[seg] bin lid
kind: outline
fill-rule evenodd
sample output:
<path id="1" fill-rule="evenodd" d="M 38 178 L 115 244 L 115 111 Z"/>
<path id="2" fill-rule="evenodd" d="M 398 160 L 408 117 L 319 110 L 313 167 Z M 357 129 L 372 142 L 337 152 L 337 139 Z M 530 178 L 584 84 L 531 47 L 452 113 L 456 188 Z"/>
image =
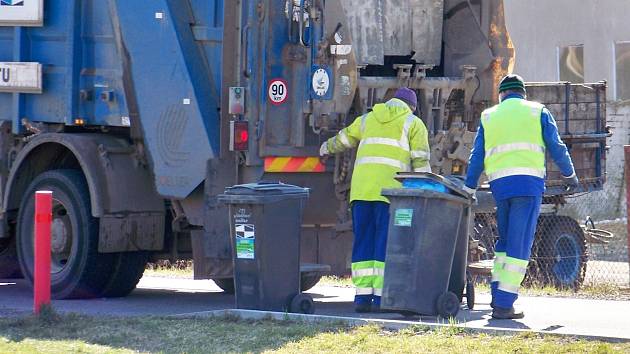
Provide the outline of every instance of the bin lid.
<path id="1" fill-rule="evenodd" d="M 228 203 L 262 203 L 273 202 L 286 199 L 301 198 L 308 198 L 310 189 L 279 182 L 259 182 L 257 183 L 242 184 L 226 188 L 224 193 L 218 196 L 220 201 Z"/>
<path id="2" fill-rule="evenodd" d="M 447 188 L 453 194 L 457 196 L 463 197 L 468 199 L 469 195 L 463 189 L 464 185 L 464 181 L 457 176 L 443 176 L 432 173 L 424 172 L 404 172 L 402 173 L 397 173 L 395 179 L 399 181 L 404 183 L 405 180 L 422 179 L 435 183 L 438 183 L 443 186 Z"/>

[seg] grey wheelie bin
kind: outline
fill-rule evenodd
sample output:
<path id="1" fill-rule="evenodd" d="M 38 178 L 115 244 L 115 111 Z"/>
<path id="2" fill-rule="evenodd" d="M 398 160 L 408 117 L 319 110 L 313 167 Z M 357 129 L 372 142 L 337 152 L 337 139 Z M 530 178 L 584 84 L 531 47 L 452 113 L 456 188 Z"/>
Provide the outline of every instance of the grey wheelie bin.
<path id="1" fill-rule="evenodd" d="M 308 189 L 281 183 L 261 183 L 237 185 L 226 189 L 225 193 L 219 196 L 219 200 L 229 205 L 229 213 L 230 231 L 233 249 L 234 276 L 236 308 L 288 312 L 314 313 L 313 299 L 309 295 L 300 293 L 300 236 L 303 206 L 309 195 Z"/>
<path id="2" fill-rule="evenodd" d="M 403 180 L 403 188 L 382 190 L 382 194 L 390 200 L 390 220 L 385 265 L 384 282 L 381 309 L 408 314 L 439 315 L 446 318 L 456 315 L 459 310 L 463 291 L 466 284 L 466 271 L 468 236 L 472 204 L 466 193 L 455 183 L 438 175 L 428 174 L 408 174 L 398 176 L 398 180 Z"/>

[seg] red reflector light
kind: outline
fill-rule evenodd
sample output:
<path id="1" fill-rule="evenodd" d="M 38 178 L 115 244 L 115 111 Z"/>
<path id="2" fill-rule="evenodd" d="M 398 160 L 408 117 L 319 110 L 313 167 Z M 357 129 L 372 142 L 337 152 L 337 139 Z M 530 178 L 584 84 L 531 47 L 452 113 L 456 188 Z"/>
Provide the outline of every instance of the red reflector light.
<path id="1" fill-rule="evenodd" d="M 249 138 L 249 134 L 248 131 L 244 130 L 240 132 L 240 139 L 237 139 L 237 142 L 247 142 Z"/>
<path id="2" fill-rule="evenodd" d="M 231 128 L 230 141 L 230 151 L 248 151 L 249 131 L 249 126 L 248 121 L 230 121 Z"/>

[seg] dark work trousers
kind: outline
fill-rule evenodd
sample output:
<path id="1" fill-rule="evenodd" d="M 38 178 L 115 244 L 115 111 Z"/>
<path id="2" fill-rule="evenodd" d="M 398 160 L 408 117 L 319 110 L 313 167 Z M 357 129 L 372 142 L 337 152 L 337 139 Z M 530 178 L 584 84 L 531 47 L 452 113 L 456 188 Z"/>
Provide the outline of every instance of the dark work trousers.
<path id="1" fill-rule="evenodd" d="M 536 197 L 516 197 L 497 201 L 497 217 L 499 236 L 495 249 L 496 258 L 495 262 L 503 262 L 504 270 L 512 271 L 508 277 L 513 282 L 518 273 L 514 270 L 525 269 L 531 253 L 531 248 L 534 240 L 538 218 L 540 211 L 542 196 Z M 510 281 L 500 284 L 505 278 L 506 274 L 500 270 L 498 276 L 494 273 L 491 285 L 493 304 L 502 308 L 511 308 L 518 297 L 518 289 L 509 289 Z M 522 278 L 526 273 L 522 271 Z M 498 265 L 495 264 L 495 272 Z M 519 281 L 516 285 L 521 286 Z"/>
<path id="2" fill-rule="evenodd" d="M 352 201 L 352 211 L 354 238 L 352 257 L 352 268 L 353 282 L 356 288 L 355 304 L 367 304 L 371 303 L 375 306 L 380 306 L 380 302 L 383 285 L 383 278 L 389 218 L 389 204 L 381 201 Z"/>

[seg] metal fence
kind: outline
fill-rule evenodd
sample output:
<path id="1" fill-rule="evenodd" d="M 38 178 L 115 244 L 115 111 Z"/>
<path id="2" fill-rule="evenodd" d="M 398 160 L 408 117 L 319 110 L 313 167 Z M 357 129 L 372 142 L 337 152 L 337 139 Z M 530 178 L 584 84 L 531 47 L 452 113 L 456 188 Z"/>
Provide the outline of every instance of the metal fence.
<path id="1" fill-rule="evenodd" d="M 564 205 L 543 205 L 537 228 L 527 275 L 524 284 L 528 286 L 554 286 L 561 289 L 578 289 L 585 286 L 613 285 L 627 288 L 630 284 L 630 270 L 628 254 L 627 220 L 618 216 L 625 215 L 625 210 L 610 210 L 611 203 L 618 203 L 620 190 L 616 193 L 598 191 L 566 198 Z M 472 236 L 479 244 L 479 258 L 489 260 L 494 257 L 494 245 L 498 236 L 495 213 L 476 214 Z M 601 209 L 608 209 L 603 216 Z M 605 216 L 609 216 L 608 220 L 602 220 Z"/>

